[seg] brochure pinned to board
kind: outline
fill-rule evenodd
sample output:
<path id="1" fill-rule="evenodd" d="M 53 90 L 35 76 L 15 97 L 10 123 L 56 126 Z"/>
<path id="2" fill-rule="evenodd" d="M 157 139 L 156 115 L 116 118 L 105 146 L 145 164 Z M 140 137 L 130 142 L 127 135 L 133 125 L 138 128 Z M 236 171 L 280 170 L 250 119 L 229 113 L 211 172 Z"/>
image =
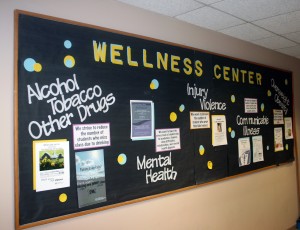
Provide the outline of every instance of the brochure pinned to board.
<path id="1" fill-rule="evenodd" d="M 154 104 L 152 101 L 134 100 L 130 100 L 131 123 L 131 139 L 135 141 L 136 140 L 147 140 L 154 139 Z"/>

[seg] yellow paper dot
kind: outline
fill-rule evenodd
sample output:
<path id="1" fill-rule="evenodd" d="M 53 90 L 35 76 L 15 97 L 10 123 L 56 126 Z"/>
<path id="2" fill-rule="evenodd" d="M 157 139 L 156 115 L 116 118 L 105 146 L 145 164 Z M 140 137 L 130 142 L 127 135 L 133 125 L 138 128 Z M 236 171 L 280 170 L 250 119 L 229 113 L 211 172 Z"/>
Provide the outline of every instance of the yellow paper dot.
<path id="1" fill-rule="evenodd" d="M 268 90 L 267 93 L 268 96 L 270 97 L 272 94 L 270 90 Z"/>
<path id="2" fill-rule="evenodd" d="M 204 155 L 205 151 L 205 148 L 201 145 L 199 148 L 199 153 L 200 155 Z"/>
<path id="3" fill-rule="evenodd" d="M 117 159 L 118 163 L 122 163 L 123 161 L 123 156 L 119 155 Z"/>
<path id="4" fill-rule="evenodd" d="M 42 65 L 39 63 L 35 63 L 34 66 L 34 71 L 39 72 L 42 70 Z"/>
<path id="5" fill-rule="evenodd" d="M 65 193 L 61 193 L 63 194 L 60 194 L 59 199 L 59 201 L 63 203 L 67 201 L 67 195 Z"/>
<path id="6" fill-rule="evenodd" d="M 231 132 L 232 130 L 232 128 L 230 126 L 228 129 L 228 132 Z"/>
<path id="7" fill-rule="evenodd" d="M 154 90 L 155 88 L 155 84 L 153 83 L 150 84 L 150 89 Z"/>
<path id="8" fill-rule="evenodd" d="M 74 67 L 75 63 L 75 60 L 73 56 L 69 55 L 67 55 L 64 59 L 64 63 L 66 67 L 70 68 Z"/>
<path id="9" fill-rule="evenodd" d="M 208 161 L 207 164 L 208 169 L 212 170 L 211 169 L 213 168 L 213 164 L 212 161 Z"/>
<path id="10" fill-rule="evenodd" d="M 235 103 L 235 96 L 233 94 L 231 97 L 231 102 L 234 103 Z"/>
<path id="11" fill-rule="evenodd" d="M 265 106 L 263 102 L 261 105 L 261 111 L 264 112 Z"/>
<path id="12" fill-rule="evenodd" d="M 177 120 L 177 114 L 175 112 L 171 112 L 170 115 L 170 119 L 173 123 L 174 122 Z"/>

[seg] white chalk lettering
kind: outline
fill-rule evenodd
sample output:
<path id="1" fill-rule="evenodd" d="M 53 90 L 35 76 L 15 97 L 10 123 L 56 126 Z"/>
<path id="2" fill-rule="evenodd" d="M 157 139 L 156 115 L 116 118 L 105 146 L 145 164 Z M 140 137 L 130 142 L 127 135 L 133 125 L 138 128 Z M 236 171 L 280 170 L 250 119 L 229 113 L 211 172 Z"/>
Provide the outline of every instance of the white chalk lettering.
<path id="1" fill-rule="evenodd" d="M 50 116 L 52 115 L 48 115 L 48 121 L 43 121 L 40 123 L 36 121 L 32 121 L 29 123 L 28 130 L 31 137 L 35 139 L 39 139 L 42 135 L 44 132 L 45 136 L 49 136 L 49 135 L 57 130 L 60 130 L 65 128 L 71 125 L 71 119 L 69 118 L 73 117 L 73 113 L 68 113 L 58 118 L 60 119 L 54 119 Z"/>
<path id="2" fill-rule="evenodd" d="M 49 85 L 45 85 L 41 87 L 37 83 L 33 84 L 35 85 L 35 89 L 33 88 L 29 85 L 27 85 L 28 99 L 28 103 L 32 105 L 32 98 L 35 98 L 40 101 L 44 99 L 46 99 L 50 96 L 57 96 L 61 94 L 72 92 L 76 90 L 79 90 L 79 87 L 77 83 L 76 74 L 73 74 L 73 79 L 69 79 L 65 82 L 60 82 L 60 78 L 56 78 L 56 82 Z"/>

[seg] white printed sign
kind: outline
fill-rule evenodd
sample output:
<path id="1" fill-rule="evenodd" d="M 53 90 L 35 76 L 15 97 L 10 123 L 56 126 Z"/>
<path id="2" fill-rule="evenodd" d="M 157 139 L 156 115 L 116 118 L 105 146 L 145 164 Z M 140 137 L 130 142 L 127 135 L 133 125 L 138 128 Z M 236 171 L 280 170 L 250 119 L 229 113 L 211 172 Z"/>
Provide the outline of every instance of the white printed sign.
<path id="1" fill-rule="evenodd" d="M 190 114 L 190 129 L 201 129 L 210 128 L 210 113 L 208 112 L 203 112 L 191 111 Z"/>
<path id="2" fill-rule="evenodd" d="M 244 103 L 245 113 L 258 113 L 258 110 L 257 99 L 251 98 L 244 98 Z"/>
<path id="3" fill-rule="evenodd" d="M 156 152 L 170 151 L 173 150 L 181 149 L 180 136 L 180 130 L 179 128 L 175 128 L 173 129 L 156 129 L 155 132 L 156 148 Z"/>
<path id="4" fill-rule="evenodd" d="M 98 123 L 94 124 L 74 124 L 73 127 L 74 150 L 81 149 L 95 148 L 99 147 L 110 146 L 110 124 L 108 123 Z"/>
<path id="5" fill-rule="evenodd" d="M 276 124 L 284 124 L 283 111 L 284 110 L 275 110 L 274 108 L 273 113 L 273 117 L 274 115 L 273 119 L 273 123 Z"/>

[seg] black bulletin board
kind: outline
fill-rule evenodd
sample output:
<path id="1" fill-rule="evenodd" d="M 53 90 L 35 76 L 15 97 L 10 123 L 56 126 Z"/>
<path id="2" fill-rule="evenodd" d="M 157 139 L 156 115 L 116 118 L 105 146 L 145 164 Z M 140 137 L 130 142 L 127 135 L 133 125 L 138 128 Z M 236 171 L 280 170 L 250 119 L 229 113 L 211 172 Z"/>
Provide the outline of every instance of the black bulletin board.
<path id="1" fill-rule="evenodd" d="M 169 192 L 288 162 L 294 161 L 292 73 L 190 48 L 125 33 L 16 10 L 15 69 L 15 129 L 16 228 L 25 228 L 108 208 Z"/>

